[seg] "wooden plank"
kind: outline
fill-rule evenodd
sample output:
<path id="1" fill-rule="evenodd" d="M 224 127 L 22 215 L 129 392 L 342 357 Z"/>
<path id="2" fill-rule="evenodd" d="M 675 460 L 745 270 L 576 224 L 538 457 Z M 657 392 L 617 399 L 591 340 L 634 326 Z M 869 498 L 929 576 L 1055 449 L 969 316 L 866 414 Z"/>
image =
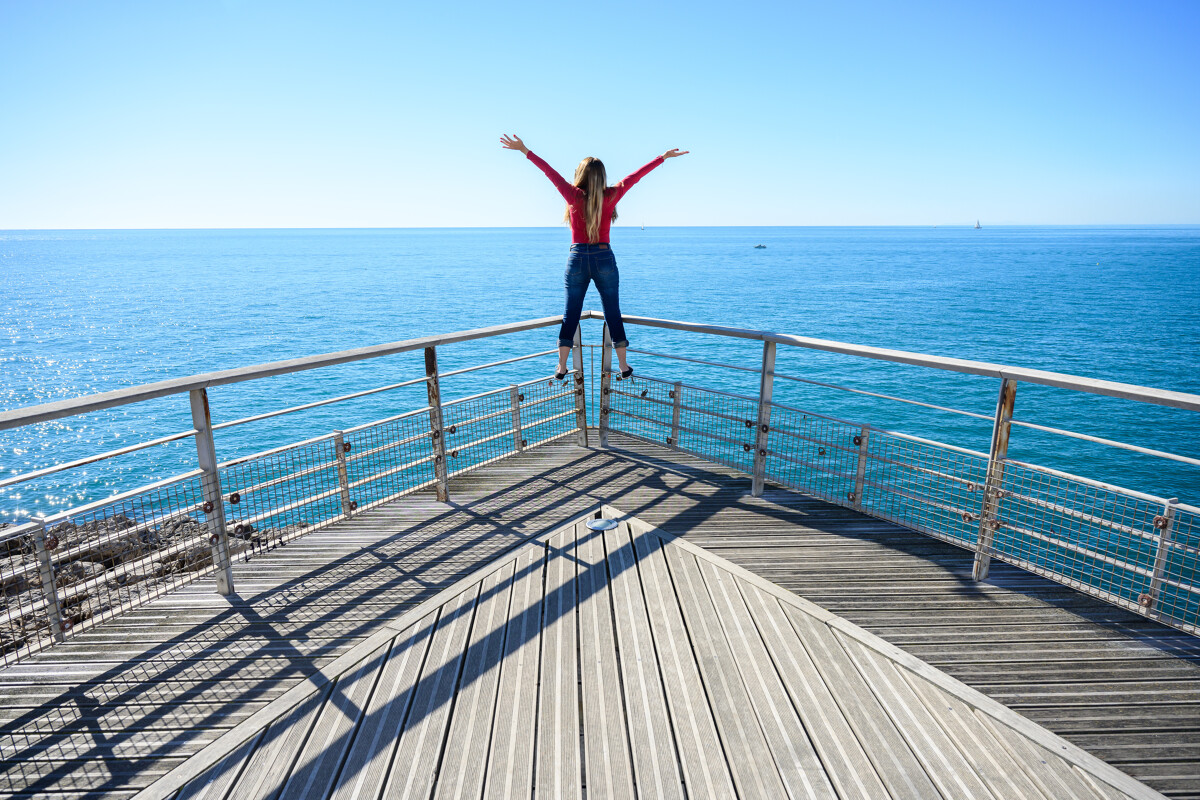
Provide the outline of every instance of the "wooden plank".
<path id="1" fill-rule="evenodd" d="M 922 798 L 939 796 L 938 790 L 864 679 L 828 627 L 797 608 L 786 605 L 783 610 L 820 673 L 826 686 L 833 692 L 839 706 L 892 797 Z"/>
<path id="2" fill-rule="evenodd" d="M 632 761 L 620 684 L 621 679 L 615 652 L 615 637 L 603 537 L 601 533 L 583 530 L 577 536 L 577 577 L 579 632 L 585 775 L 589 800 L 626 800 L 634 795 Z"/>
<path id="3" fill-rule="evenodd" d="M 710 561 L 700 560 L 699 565 L 739 671 L 775 762 L 775 766 L 791 798 L 836 798 L 836 793 L 810 740 L 811 734 L 799 719 L 742 598 L 738 579 Z"/>
<path id="4" fill-rule="evenodd" d="M 659 536 L 638 532 L 633 538 L 648 613 L 655 640 L 685 784 L 691 797 L 720 798 L 736 798 L 732 775 L 722 749 L 720 739 L 671 580 L 663 550 L 665 543 Z"/>
<path id="5" fill-rule="evenodd" d="M 418 677 L 436 626 L 438 614 L 434 611 L 410 627 L 400 632 L 391 646 L 387 658 L 332 794 L 332 800 L 356 800 L 378 797 L 383 787 L 397 742 L 400 736 L 418 685 Z"/>
<path id="6" fill-rule="evenodd" d="M 389 797 L 410 799 L 430 797 L 433 789 L 448 722 L 480 585 L 476 585 L 443 606 L 416 687 L 411 706 L 396 748 L 396 753 L 385 793 Z"/>
<path id="7" fill-rule="evenodd" d="M 637 787 L 639 797 L 683 798 L 678 762 L 664 691 L 628 525 L 623 524 L 603 534 L 607 556 L 618 652 Z"/>
<path id="8" fill-rule="evenodd" d="M 483 581 L 447 740 L 435 794 L 435 798 L 480 797 L 482 792 L 493 718 L 497 702 L 497 690 L 514 574 L 514 564 L 510 559 Z"/>
<path id="9" fill-rule="evenodd" d="M 1089 781 L 1085 780 L 1070 764 L 1016 732 L 977 710 L 974 715 L 982 721 L 1002 747 L 1018 761 L 1027 774 L 1049 798 L 1066 800 L 1095 800 L 1102 797 Z"/>
<path id="10" fill-rule="evenodd" d="M 173 800 L 226 800 L 234 784 L 240 777 L 242 772 L 261 739 L 261 734 L 246 742 L 227 756 L 203 776 L 184 787 L 174 796 Z"/>
<path id="11" fill-rule="evenodd" d="M 716 613 L 694 556 L 681 548 L 667 547 L 665 553 L 693 648 L 727 758 L 739 795 L 743 797 L 784 797 L 787 791 L 778 773 L 744 687 L 739 679 L 734 657 L 716 619 Z"/>
<path id="12" fill-rule="evenodd" d="M 541 547 L 529 547 L 516 558 L 514 581 L 502 659 L 497 708 L 492 730 L 484 797 L 489 798 L 526 798 L 532 795 L 537 696 L 543 591 L 546 551 Z"/>
<path id="13" fill-rule="evenodd" d="M 327 685 L 317 692 L 310 695 L 288 713 L 269 725 L 261 735 L 258 746 L 227 796 L 241 800 L 274 800 L 279 797 L 297 757 L 329 694 L 332 685 Z"/>
<path id="14" fill-rule="evenodd" d="M 582 767 L 577 629 L 576 610 L 576 530 L 584 525 L 577 523 L 568 530 L 548 540 L 545 587 L 544 588 L 538 731 L 536 754 L 537 766 L 536 797 L 567 800 L 582 797 Z"/>
<path id="15" fill-rule="evenodd" d="M 842 798 L 860 798 L 864 800 L 886 797 L 888 793 L 870 760 L 839 707 L 837 701 L 774 597 L 766 595 L 754 586 L 742 584 L 740 588 L 785 686 L 830 779 Z"/>
<path id="16" fill-rule="evenodd" d="M 328 795 L 339 772 L 355 734 L 365 714 L 369 699 L 386 662 L 391 647 L 389 643 L 364 660 L 358 668 L 339 678 L 333 688 L 282 792 L 282 797 L 324 797 Z"/>
<path id="17" fill-rule="evenodd" d="M 900 669 L 901 678 L 905 679 L 948 735 L 970 761 L 982 779 L 994 793 L 1003 798 L 1058 799 L 1041 791 L 1027 775 L 1024 767 L 991 733 L 988 727 L 982 724 L 970 706 L 922 678 Z"/>
<path id="18" fill-rule="evenodd" d="M 893 663 L 849 637 L 837 636 L 840 642 L 925 769 L 927 774 L 945 797 L 991 798 L 996 797 L 982 781 L 970 763 L 937 723 L 921 700 L 901 677 Z"/>

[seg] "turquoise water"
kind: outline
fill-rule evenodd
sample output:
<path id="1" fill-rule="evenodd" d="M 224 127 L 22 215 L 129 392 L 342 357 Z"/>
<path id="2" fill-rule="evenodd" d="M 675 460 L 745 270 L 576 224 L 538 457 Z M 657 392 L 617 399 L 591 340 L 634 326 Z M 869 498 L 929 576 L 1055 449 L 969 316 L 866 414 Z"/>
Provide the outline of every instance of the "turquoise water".
<path id="1" fill-rule="evenodd" d="M 212 370 L 558 314 L 567 237 L 561 228 L 548 229 L 0 232 L 0 408 L 8 409 Z M 614 228 L 625 313 L 747 327 L 1057 371 L 1200 393 L 1200 227 L 961 227 L 920 228 Z M 186 397 L 176 397 L 0 433 L 0 475 L 14 474 L 190 428 Z M 1016 417 L 1187 455 L 1200 456 L 1200 414 L 1022 384 Z M 992 380 L 781 347 L 777 371 L 991 415 L 999 382 Z M 1200 469 L 1027 430 L 1016 430 L 1010 451 L 1016 458 L 1192 503 L 1200 502 Z M 0 520 L 69 507 L 193 468 L 195 446 L 185 441 L 0 491 Z M 223 421 L 416 377 L 423 373 L 420 353 L 210 390 L 214 421 Z M 779 381 L 776 398 L 804 408 L 986 451 L 991 423 L 886 401 Z M 422 395 L 404 390 L 221 431 L 216 444 L 224 460 L 424 405 Z M 633 346 L 757 367 L 760 345 L 630 327 Z M 443 370 L 553 347 L 553 329 L 446 348 L 440 355 Z M 641 373 L 753 394 L 756 383 L 744 374 L 632 356 Z M 454 397 L 550 372 L 550 359 L 445 380 L 442 395 Z M 585 341 L 599 341 L 599 323 L 585 324 Z M 587 307 L 600 307 L 594 290 Z"/>

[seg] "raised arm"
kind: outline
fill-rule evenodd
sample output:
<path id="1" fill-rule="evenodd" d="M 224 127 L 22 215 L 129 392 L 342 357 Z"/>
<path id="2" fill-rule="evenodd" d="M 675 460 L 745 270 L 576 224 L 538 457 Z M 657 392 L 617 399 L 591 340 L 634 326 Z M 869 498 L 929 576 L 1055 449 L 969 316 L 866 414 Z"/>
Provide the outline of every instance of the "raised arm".
<path id="1" fill-rule="evenodd" d="M 583 191 L 567 181 L 546 162 L 527 148 L 519 137 L 503 135 L 500 140 L 502 148 L 520 151 L 547 176 L 566 201 L 570 203 L 577 199 Z"/>
<path id="2" fill-rule="evenodd" d="M 660 165 L 668 158 L 676 157 L 687 154 L 690 151 L 680 151 L 676 148 L 668 151 L 662 155 L 657 157 L 638 170 L 624 178 L 615 185 L 618 200 L 643 177 L 655 168 Z"/>

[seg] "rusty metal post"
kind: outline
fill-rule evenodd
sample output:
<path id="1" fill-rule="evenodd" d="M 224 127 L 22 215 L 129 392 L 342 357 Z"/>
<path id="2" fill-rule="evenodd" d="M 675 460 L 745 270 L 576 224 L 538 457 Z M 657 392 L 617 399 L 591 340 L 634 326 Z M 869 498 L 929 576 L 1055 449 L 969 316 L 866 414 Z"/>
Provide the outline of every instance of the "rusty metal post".
<path id="1" fill-rule="evenodd" d="M 1154 526 L 1158 531 L 1159 538 L 1151 581 L 1148 591 L 1140 596 L 1139 604 L 1144 610 L 1148 614 L 1157 610 L 1162 581 L 1164 577 L 1172 534 L 1178 498 L 1172 498 L 1164 504 L 1163 513 L 1155 517 Z"/>
<path id="2" fill-rule="evenodd" d="M 525 442 L 523 435 L 520 404 L 522 396 L 517 385 L 513 384 L 510 388 L 511 413 L 513 432 L 513 446 L 515 452 L 522 452 L 525 448 Z"/>
<path id="3" fill-rule="evenodd" d="M 865 488 L 865 475 L 868 453 L 870 430 L 869 426 L 863 426 L 858 435 L 854 437 L 854 441 L 858 446 L 859 450 L 858 455 L 854 488 L 849 499 L 860 510 L 863 506 L 863 499 Z"/>
<path id="4" fill-rule="evenodd" d="M 344 432 L 340 430 L 334 432 L 334 437 L 337 465 L 338 480 L 341 498 L 342 514 L 344 519 L 350 519 L 353 515 L 353 506 L 350 493 L 348 477 L 348 470 L 346 454 L 350 451 L 351 445 L 344 440 Z"/>
<path id="5" fill-rule="evenodd" d="M 1017 381 L 1004 377 L 1001 386 L 995 416 L 977 537 L 977 542 L 972 571 L 973 580 L 979 581 L 987 579 L 990 563 L 992 542 L 999 525 L 999 511 L 1004 474 L 1017 386 Z"/>
<path id="6" fill-rule="evenodd" d="M 218 593 L 228 596 L 234 593 L 234 587 L 225 513 L 207 393 L 205 389 L 190 390 L 190 404 L 201 476 L 205 515 L 216 579 Z"/>
<path id="7" fill-rule="evenodd" d="M 439 502 L 449 502 L 448 483 L 448 467 L 446 459 L 445 436 L 441 403 L 436 348 L 431 346 L 424 349 L 426 375 L 427 397 L 430 410 L 429 415 L 436 484 L 436 496 Z"/>
<path id="8" fill-rule="evenodd" d="M 39 516 L 30 520 L 39 526 L 32 536 L 39 564 L 42 594 L 46 603 L 48 624 L 54 641 L 61 642 L 65 639 L 59 598 L 55 578 L 51 552 L 58 544 L 55 536 L 48 544 L 45 517 Z"/>
<path id="9" fill-rule="evenodd" d="M 582 348 L 581 327 L 576 327 L 572 351 L 572 362 L 574 369 L 574 384 L 578 438 L 578 445 L 586 447 L 588 444 L 587 417 L 585 391 L 585 381 Z"/>
<path id="10" fill-rule="evenodd" d="M 608 436 L 609 432 L 609 417 L 611 413 L 611 369 L 613 353 L 611 336 L 607 323 L 603 323 L 600 392 L 600 410 L 598 423 L 600 442 L 600 447 L 609 448 Z"/>
<path id="11" fill-rule="evenodd" d="M 755 434 L 754 455 L 751 494 L 756 497 L 762 494 L 765 483 L 766 461 L 769 438 L 776 346 L 774 342 L 764 342 L 757 419 Z"/>
<path id="12" fill-rule="evenodd" d="M 671 432 L 670 437 L 667 443 L 674 447 L 680 447 L 681 412 L 682 408 L 681 397 L 682 399 L 682 381 L 676 381 L 673 385 L 670 395 L 672 400 L 672 413 Z"/>

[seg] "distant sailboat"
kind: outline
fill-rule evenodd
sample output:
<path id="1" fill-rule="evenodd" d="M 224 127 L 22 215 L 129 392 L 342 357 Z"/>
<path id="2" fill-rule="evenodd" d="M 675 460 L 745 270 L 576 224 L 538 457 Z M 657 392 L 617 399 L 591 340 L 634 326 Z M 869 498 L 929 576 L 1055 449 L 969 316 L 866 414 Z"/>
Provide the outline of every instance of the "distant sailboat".
<path id="1" fill-rule="evenodd" d="M 641 225 L 641 230 L 645 231 L 644 230 L 644 220 Z"/>
<path id="2" fill-rule="evenodd" d="M 981 227 L 979 220 L 977 220 L 977 222 L 975 226 L 973 227 L 977 230 L 982 228 Z"/>

